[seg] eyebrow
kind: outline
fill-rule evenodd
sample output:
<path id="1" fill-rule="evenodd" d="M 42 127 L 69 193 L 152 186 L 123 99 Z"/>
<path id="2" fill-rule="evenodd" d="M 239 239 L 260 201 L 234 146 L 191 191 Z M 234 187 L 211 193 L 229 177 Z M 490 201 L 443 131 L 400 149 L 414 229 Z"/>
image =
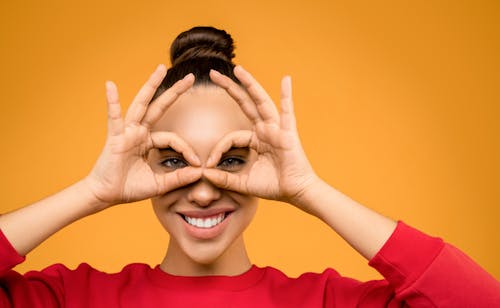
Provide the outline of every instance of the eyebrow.
<path id="1" fill-rule="evenodd" d="M 246 146 L 244 147 L 233 147 L 235 146 L 232 147 L 228 150 L 224 153 L 226 153 L 236 150 L 242 150 L 246 152 L 249 152 L 250 150 L 250 148 Z"/>
<path id="2" fill-rule="evenodd" d="M 167 147 L 165 148 L 159 148 L 157 149 L 161 152 L 171 152 L 180 153 L 178 152 L 171 147 Z"/>
<path id="3" fill-rule="evenodd" d="M 250 151 L 250 148 L 246 146 L 244 147 L 236 147 L 234 146 L 225 152 L 223 153 L 226 153 L 237 150 L 242 150 L 247 152 Z M 180 152 L 178 152 L 174 149 L 171 147 L 168 147 L 164 148 L 159 148 L 157 149 L 161 152 L 172 152 L 180 154 Z"/>

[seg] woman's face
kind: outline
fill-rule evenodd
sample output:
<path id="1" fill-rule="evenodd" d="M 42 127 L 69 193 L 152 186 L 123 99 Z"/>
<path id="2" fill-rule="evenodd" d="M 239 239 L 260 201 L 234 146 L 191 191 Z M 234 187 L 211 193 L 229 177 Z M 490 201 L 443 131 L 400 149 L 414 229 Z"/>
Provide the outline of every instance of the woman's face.
<path id="1" fill-rule="evenodd" d="M 256 212 L 257 198 L 217 188 L 203 177 L 198 181 L 152 200 L 155 212 L 160 222 L 170 235 L 169 253 L 192 261 L 196 264 L 209 265 L 217 261 L 226 254 L 237 253 L 233 250 L 243 249 L 242 234 Z M 238 130 L 247 130 L 253 127 L 235 101 L 222 88 L 214 86 L 196 86 L 185 93 L 172 105 L 154 127 L 154 131 L 167 131 L 175 133 L 191 147 L 199 158 L 203 169 L 213 148 L 226 134 Z M 246 148 L 233 148 L 222 155 L 217 168 L 236 173 L 245 172 L 255 159 L 255 153 Z M 151 165 L 159 172 L 171 172 L 188 164 L 181 154 L 171 149 L 153 151 L 149 157 Z"/>

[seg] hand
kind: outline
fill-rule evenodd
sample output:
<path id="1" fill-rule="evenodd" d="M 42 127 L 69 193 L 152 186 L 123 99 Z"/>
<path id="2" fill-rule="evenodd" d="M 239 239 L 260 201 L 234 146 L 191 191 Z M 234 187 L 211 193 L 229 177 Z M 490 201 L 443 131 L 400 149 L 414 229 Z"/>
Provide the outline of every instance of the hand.
<path id="1" fill-rule="evenodd" d="M 270 97 L 257 81 L 245 70 L 240 65 L 234 69 L 235 76 L 241 81 L 243 88 L 228 77 L 212 70 L 210 76 L 213 82 L 225 89 L 232 98 L 238 103 L 245 114 L 252 122 L 254 126 L 252 131 L 239 131 L 233 132 L 224 137 L 216 146 L 212 152 L 207 163 L 207 167 L 212 167 L 204 171 L 204 176 L 217 186 L 226 189 L 263 198 L 285 201 L 297 205 L 302 194 L 308 187 L 316 182 L 317 178 L 304 153 L 297 132 L 291 92 L 291 80 L 288 76 L 283 78 L 281 86 L 281 115 L 278 111 Z M 219 160 L 222 154 L 232 147 L 248 147 L 256 151 L 257 157 L 255 161 L 246 172 L 236 173 L 231 173 L 213 168 Z"/>
<path id="2" fill-rule="evenodd" d="M 177 98 L 191 87 L 194 81 L 194 76 L 189 74 L 166 91 L 153 102 L 150 102 L 157 88 L 161 83 L 166 73 L 165 65 L 160 65 L 140 90 L 129 107 L 125 119 L 121 117 L 120 105 L 116 85 L 112 82 L 106 82 L 108 110 L 108 131 L 106 144 L 96 164 L 86 180 L 87 185 L 93 194 L 101 203 L 103 208 L 115 204 L 136 201 L 156 196 L 196 181 L 201 177 L 201 169 L 192 167 L 187 167 L 168 173 L 155 172 L 147 162 L 147 155 L 151 149 L 171 147 L 178 152 L 182 153 L 191 166 L 200 166 L 199 160 L 190 146 L 173 133 L 165 132 L 152 132 L 151 128 Z"/>

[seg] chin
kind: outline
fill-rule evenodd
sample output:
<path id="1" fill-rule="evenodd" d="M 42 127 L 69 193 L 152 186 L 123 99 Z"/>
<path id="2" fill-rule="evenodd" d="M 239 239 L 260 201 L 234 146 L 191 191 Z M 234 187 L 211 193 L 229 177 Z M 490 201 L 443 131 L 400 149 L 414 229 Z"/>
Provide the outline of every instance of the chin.
<path id="1" fill-rule="evenodd" d="M 186 240 L 178 243 L 178 247 L 187 258 L 196 266 L 197 265 L 207 267 L 224 264 L 238 260 L 244 246 L 243 237 L 241 233 L 233 239 L 226 238 L 210 241 L 196 241 Z"/>
<path id="2" fill-rule="evenodd" d="M 199 247 L 193 248 L 183 249 L 187 257 L 195 264 L 203 266 L 208 266 L 215 265 L 221 258 L 224 253 L 223 248 L 215 247 L 209 244 L 207 246 L 206 244 Z"/>

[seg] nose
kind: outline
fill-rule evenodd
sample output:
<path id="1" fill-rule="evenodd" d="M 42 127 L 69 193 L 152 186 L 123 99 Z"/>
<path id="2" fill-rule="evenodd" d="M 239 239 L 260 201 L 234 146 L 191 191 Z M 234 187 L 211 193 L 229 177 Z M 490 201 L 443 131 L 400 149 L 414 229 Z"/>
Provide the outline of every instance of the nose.
<path id="1" fill-rule="evenodd" d="M 209 206 L 212 202 L 217 200 L 220 198 L 221 194 L 220 190 L 212 184 L 206 179 L 201 179 L 194 183 L 190 189 L 187 197 L 189 201 L 194 203 L 199 206 L 204 207 Z"/>

